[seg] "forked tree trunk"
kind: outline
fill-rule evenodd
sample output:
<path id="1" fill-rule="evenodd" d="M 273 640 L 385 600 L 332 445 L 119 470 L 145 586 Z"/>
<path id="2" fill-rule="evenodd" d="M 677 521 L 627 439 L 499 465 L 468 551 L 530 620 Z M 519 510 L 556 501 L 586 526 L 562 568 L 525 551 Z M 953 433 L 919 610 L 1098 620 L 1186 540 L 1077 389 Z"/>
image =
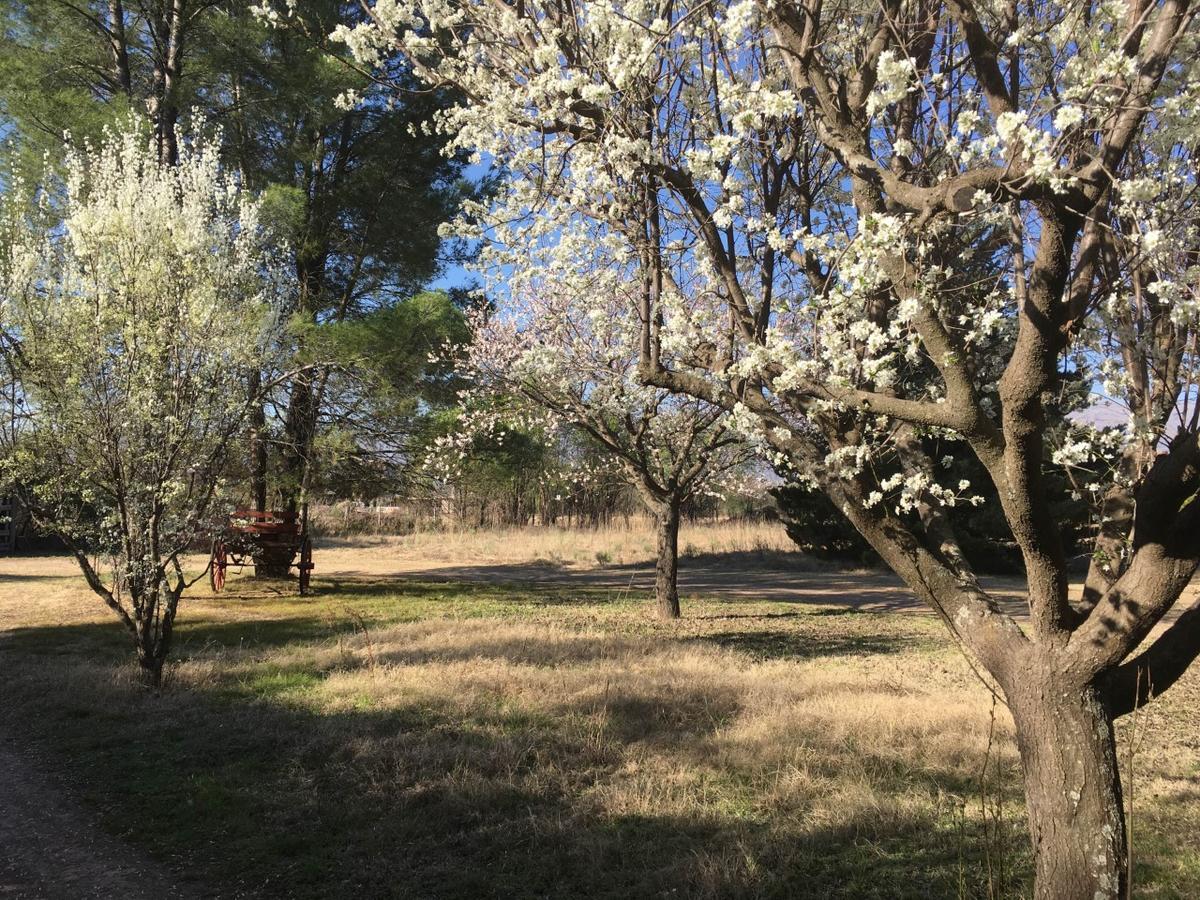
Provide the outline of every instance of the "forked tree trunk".
<path id="1" fill-rule="evenodd" d="M 680 519 L 679 502 L 669 501 L 655 509 L 657 532 L 657 548 L 655 589 L 658 613 L 661 619 L 678 619 L 681 614 L 677 582 L 678 554 L 678 535 Z"/>
<path id="2" fill-rule="evenodd" d="M 161 686 L 164 667 L 172 643 L 174 622 L 183 583 L 173 587 L 164 582 L 142 584 L 129 592 L 135 613 L 125 621 L 133 635 L 141 679 L 146 686 L 156 689 Z"/>
<path id="3" fill-rule="evenodd" d="M 261 373 L 256 369 L 250 373 L 248 381 L 248 393 L 251 406 L 249 417 L 251 491 L 255 511 L 262 512 L 266 511 L 267 495 L 267 474 L 268 464 L 266 434 L 266 416 L 261 394 Z"/>
<path id="4" fill-rule="evenodd" d="M 1025 672 L 1016 691 L 1008 693 L 1024 772 L 1028 820 L 1036 867 L 1034 896 L 1039 900 L 1124 900 L 1127 888 L 1127 838 L 1113 721 L 1094 687 L 1065 688 L 1062 678 Z"/>

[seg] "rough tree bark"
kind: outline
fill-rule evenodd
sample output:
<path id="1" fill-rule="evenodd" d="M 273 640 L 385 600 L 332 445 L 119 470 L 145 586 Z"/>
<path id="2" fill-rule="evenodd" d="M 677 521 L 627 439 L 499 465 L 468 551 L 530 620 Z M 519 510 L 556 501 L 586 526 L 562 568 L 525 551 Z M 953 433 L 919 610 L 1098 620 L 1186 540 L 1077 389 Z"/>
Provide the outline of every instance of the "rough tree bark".
<path id="1" fill-rule="evenodd" d="M 656 548 L 655 591 L 658 615 L 665 620 L 679 619 L 681 615 L 677 581 L 678 561 L 678 536 L 680 521 L 680 503 L 674 498 L 659 505 L 655 510 L 657 544 Z"/>
<path id="2" fill-rule="evenodd" d="M 266 417 L 262 400 L 261 373 L 256 370 L 251 373 L 249 379 L 249 396 L 251 401 L 250 422 L 250 461 L 252 502 L 256 511 L 261 512 L 266 511 L 268 485 L 267 481 L 268 459 L 266 437 Z"/>
<path id="3" fill-rule="evenodd" d="M 1112 715 L 1098 689 L 1092 685 L 1065 686 L 1054 670 L 1054 659 L 1026 665 L 1021 677 L 1005 689 L 1014 719 L 1024 776 L 1027 813 L 1035 862 L 1035 897 L 1039 900 L 1056 900 L 1124 897 L 1127 885 L 1127 860 L 1126 825 Z"/>

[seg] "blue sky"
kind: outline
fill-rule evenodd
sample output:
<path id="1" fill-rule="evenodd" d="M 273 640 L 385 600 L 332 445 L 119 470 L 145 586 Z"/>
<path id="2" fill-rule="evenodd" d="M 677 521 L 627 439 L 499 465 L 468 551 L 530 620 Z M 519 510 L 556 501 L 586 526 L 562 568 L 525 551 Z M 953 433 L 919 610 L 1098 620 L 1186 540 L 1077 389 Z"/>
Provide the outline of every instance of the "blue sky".
<path id="1" fill-rule="evenodd" d="M 454 288 L 467 287 L 477 283 L 478 279 L 474 277 L 462 265 L 453 264 L 446 266 L 442 275 L 431 282 L 427 287 L 434 290 L 448 290 Z M 468 165 L 462 172 L 462 178 L 474 185 L 478 185 L 490 174 L 494 171 L 493 161 L 489 156 L 479 162 Z"/>

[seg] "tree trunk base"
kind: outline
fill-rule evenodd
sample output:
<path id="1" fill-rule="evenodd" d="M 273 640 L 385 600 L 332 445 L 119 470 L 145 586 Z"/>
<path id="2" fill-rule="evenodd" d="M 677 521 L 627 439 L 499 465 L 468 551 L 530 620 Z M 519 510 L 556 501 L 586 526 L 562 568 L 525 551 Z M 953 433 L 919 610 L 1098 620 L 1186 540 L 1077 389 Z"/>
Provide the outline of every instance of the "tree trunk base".
<path id="1" fill-rule="evenodd" d="M 140 679 L 145 687 L 155 690 L 161 688 L 164 661 L 147 656 L 139 652 L 138 660 Z"/>
<path id="2" fill-rule="evenodd" d="M 677 582 L 678 556 L 678 535 L 680 519 L 679 506 L 677 502 L 669 502 L 656 511 L 657 537 L 657 549 L 655 591 L 659 619 L 668 621 L 680 618 L 681 614 Z"/>
<path id="3" fill-rule="evenodd" d="M 1049 665 L 1043 674 L 1026 670 L 1020 690 L 1009 695 L 1024 772 L 1028 819 L 1036 866 L 1034 897 L 1038 900 L 1125 900 L 1128 888 L 1128 854 L 1125 818 L 1112 720 L 1094 687 L 1063 689 Z"/>

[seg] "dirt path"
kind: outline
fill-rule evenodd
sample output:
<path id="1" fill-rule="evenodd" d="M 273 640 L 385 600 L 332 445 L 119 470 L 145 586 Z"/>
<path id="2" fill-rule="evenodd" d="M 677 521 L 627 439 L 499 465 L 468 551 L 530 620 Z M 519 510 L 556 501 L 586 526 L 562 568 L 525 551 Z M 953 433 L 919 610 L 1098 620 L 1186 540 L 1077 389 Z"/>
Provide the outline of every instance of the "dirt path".
<path id="1" fill-rule="evenodd" d="M 57 782 L 41 773 L 28 752 L 0 733 L 0 900 L 84 900 L 116 898 L 123 900 L 157 900 L 192 898 L 200 895 L 177 885 L 161 867 L 99 829 L 93 817 L 84 811 Z"/>

